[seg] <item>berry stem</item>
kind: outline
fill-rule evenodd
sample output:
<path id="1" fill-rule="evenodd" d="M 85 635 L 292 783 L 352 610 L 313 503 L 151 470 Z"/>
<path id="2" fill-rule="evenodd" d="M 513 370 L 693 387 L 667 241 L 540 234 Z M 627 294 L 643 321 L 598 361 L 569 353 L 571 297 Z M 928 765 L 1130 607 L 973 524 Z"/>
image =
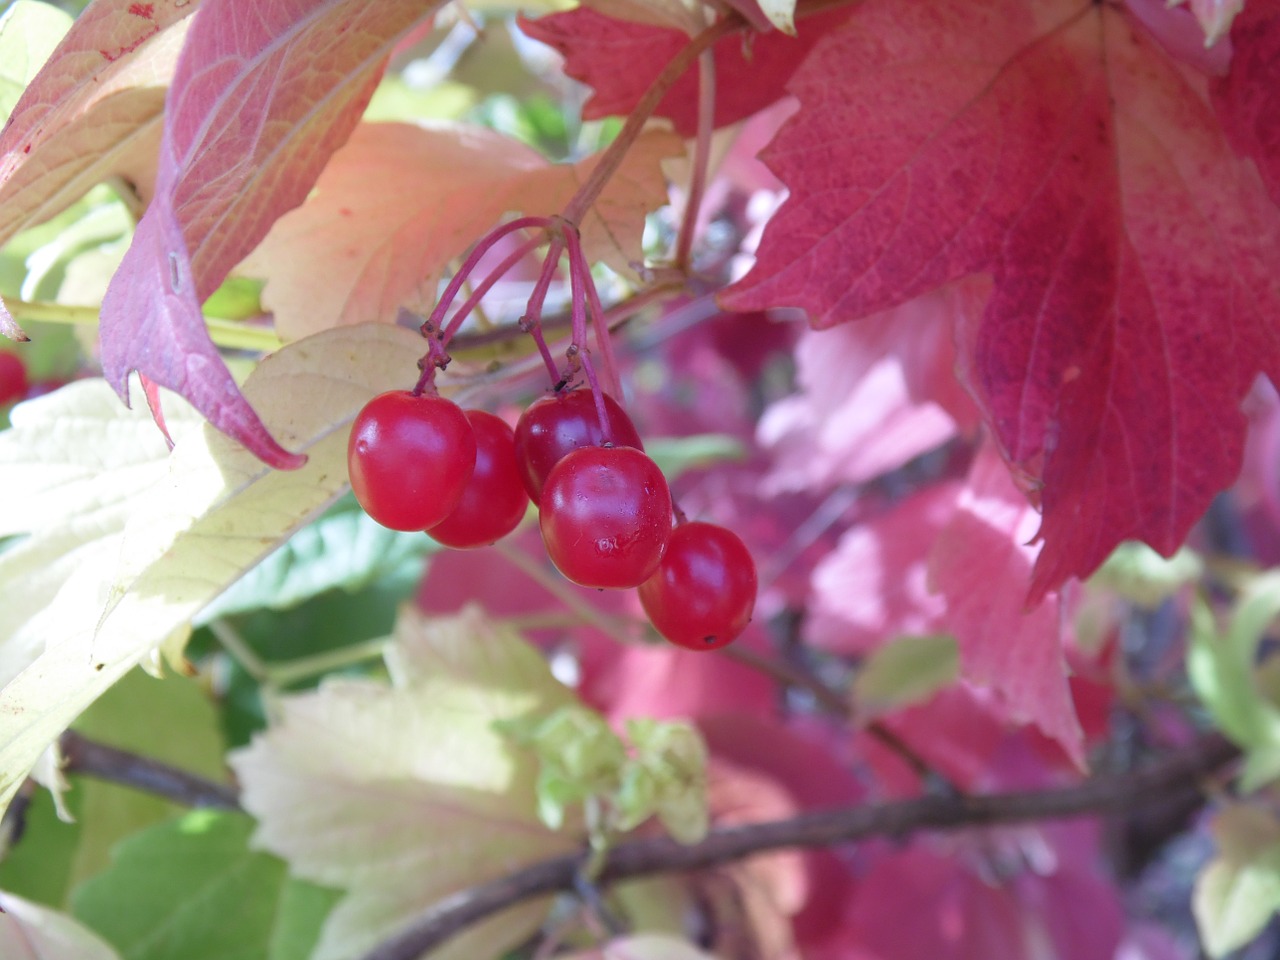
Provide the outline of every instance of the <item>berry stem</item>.
<path id="1" fill-rule="evenodd" d="M 576 231 L 567 231 L 566 236 L 571 272 L 576 268 L 581 278 L 586 297 L 586 305 L 591 321 L 596 341 L 601 351 L 605 381 L 609 392 L 620 397 L 620 383 L 617 373 L 617 365 L 610 334 L 602 305 Z M 585 348 L 585 328 L 583 334 L 584 340 L 579 346 Z"/>
<path id="2" fill-rule="evenodd" d="M 462 324 L 496 282 L 521 260 L 545 241 L 545 236 L 537 235 L 528 239 L 519 246 L 505 259 L 487 275 L 483 281 L 475 287 L 468 298 L 449 320 L 441 335 L 443 344 L 446 348 L 454 335 Z"/>
<path id="3" fill-rule="evenodd" d="M 570 225 L 564 230 L 569 256 L 572 307 L 571 362 L 581 365 L 593 395 L 603 441 L 611 445 L 614 441 L 604 401 L 603 392 L 597 376 L 586 339 L 586 302 L 589 294 L 598 302 L 594 285 L 584 258 L 576 229 Z M 607 333 L 602 342 L 608 343 Z"/>
<path id="4" fill-rule="evenodd" d="M 501 238 L 516 231 L 528 228 L 551 229 L 552 221 L 547 217 L 522 217 L 496 227 L 477 243 L 452 279 L 433 310 L 422 326 L 424 335 L 429 337 L 442 328 L 444 317 L 462 286 L 485 254 Z"/>
<path id="5" fill-rule="evenodd" d="M 631 112 L 618 136 L 604 153 L 584 184 L 569 202 L 562 214 L 563 218 L 573 223 L 579 223 L 623 161 L 627 152 L 639 136 L 645 124 L 672 86 L 702 53 L 716 42 L 744 25 L 743 17 L 734 14 L 718 21 L 698 34 L 670 60 Z"/>
<path id="6" fill-rule="evenodd" d="M 527 304 L 526 311 L 520 322 L 520 329 L 533 337 L 553 384 L 559 380 L 559 373 L 542 331 L 542 313 L 546 296 L 565 247 L 565 242 L 562 233 L 553 231 L 551 242 L 538 279 Z"/>
<path id="7" fill-rule="evenodd" d="M 711 135 L 714 128 L 716 85 L 714 52 L 707 48 L 698 58 L 699 74 L 698 125 L 694 146 L 693 161 L 686 201 L 675 253 L 674 264 L 677 270 L 687 273 L 690 265 L 692 243 L 700 211 L 708 172 Z"/>

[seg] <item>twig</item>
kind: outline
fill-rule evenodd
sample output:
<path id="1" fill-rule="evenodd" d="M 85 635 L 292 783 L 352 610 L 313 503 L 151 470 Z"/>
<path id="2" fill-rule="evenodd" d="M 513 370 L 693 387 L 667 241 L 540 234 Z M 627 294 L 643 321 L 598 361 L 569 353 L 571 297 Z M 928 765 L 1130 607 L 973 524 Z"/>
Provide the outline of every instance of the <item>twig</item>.
<path id="1" fill-rule="evenodd" d="M 667 838 L 644 839 L 617 845 L 609 851 L 597 882 L 603 884 L 654 874 L 705 869 L 780 848 L 830 846 L 876 836 L 901 837 L 923 829 L 942 830 L 1117 812 L 1165 799 L 1169 792 L 1209 775 L 1238 757 L 1238 750 L 1216 734 L 1166 760 L 1132 773 L 1098 777 L 1067 788 L 980 796 L 930 795 L 902 801 L 811 813 L 788 819 L 716 828 L 702 842 L 685 846 Z M 494 881 L 466 889 L 438 902 L 407 927 L 365 955 L 364 960 L 415 960 L 471 924 L 522 901 L 571 888 L 588 852 L 545 860 Z"/>
<path id="2" fill-rule="evenodd" d="M 706 185 L 709 162 L 712 130 L 714 126 L 715 90 L 716 79 L 714 51 L 710 48 L 703 50 L 698 59 L 699 74 L 698 124 L 694 147 L 690 178 L 680 229 L 678 234 L 674 262 L 675 268 L 686 273 L 690 266 L 692 243 Z"/>
<path id="3" fill-rule="evenodd" d="M 583 218 L 620 165 L 647 121 L 675 82 L 696 61 L 703 51 L 709 49 L 720 39 L 747 27 L 747 23 L 740 15 L 733 13 L 697 34 L 671 59 L 632 109 L 617 136 L 603 154 L 583 185 L 570 200 L 562 215 L 569 222 L 580 225 Z"/>
<path id="4" fill-rule="evenodd" d="M 241 809 L 234 789 L 158 761 L 93 741 L 74 731 L 66 731 L 58 743 L 65 758 L 64 770 L 124 785 L 162 797 L 183 805 L 237 811 Z"/>

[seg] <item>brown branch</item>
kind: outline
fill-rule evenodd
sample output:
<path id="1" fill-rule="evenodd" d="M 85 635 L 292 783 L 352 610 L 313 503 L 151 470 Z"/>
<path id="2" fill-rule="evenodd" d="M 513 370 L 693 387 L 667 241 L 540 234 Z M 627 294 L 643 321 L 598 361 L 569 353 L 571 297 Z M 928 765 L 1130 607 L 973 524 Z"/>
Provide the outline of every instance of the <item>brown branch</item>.
<path id="1" fill-rule="evenodd" d="M 1237 749 L 1219 736 L 1211 736 L 1198 745 L 1136 772 L 1098 777 L 1061 789 L 976 796 L 932 795 L 901 801 L 805 814 L 790 819 L 716 828 L 700 843 L 684 846 L 664 837 L 622 843 L 611 850 L 597 879 L 600 885 L 652 874 L 705 869 L 780 848 L 829 846 L 877 836 L 901 837 L 923 829 L 942 830 L 1120 812 L 1136 806 L 1162 802 L 1170 792 L 1180 791 L 1239 757 Z M 502 878 L 458 892 L 436 903 L 407 927 L 365 955 L 364 960 L 414 960 L 468 926 L 524 900 L 572 889 L 587 854 L 574 854 L 540 862 Z"/>
<path id="2" fill-rule="evenodd" d="M 189 807 L 202 807 L 236 811 L 241 810 L 234 787 L 220 784 L 161 762 L 91 740 L 70 729 L 61 736 L 59 744 L 65 758 L 64 771 L 89 776 L 141 790 Z"/>

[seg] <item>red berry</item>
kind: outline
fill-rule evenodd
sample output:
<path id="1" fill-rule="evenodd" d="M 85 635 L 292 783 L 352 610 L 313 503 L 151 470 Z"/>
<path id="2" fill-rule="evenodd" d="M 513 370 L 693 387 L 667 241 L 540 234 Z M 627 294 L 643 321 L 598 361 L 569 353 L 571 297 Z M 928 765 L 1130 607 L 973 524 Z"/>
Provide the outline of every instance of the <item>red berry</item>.
<path id="1" fill-rule="evenodd" d="M 479 410 L 468 410 L 466 414 L 476 437 L 475 468 L 458 504 L 446 518 L 426 531 L 432 538 L 450 547 L 469 548 L 491 544 L 514 530 L 524 516 L 529 501 L 517 467 L 513 429 L 499 417 Z"/>
<path id="2" fill-rule="evenodd" d="M 643 450 L 643 444 L 632 422 L 620 405 L 608 395 L 603 395 L 610 435 L 607 439 L 602 431 L 593 393 L 589 389 L 562 392 L 536 401 L 521 416 L 515 429 L 517 457 L 525 487 L 534 503 L 539 504 L 544 485 L 553 467 L 566 455 L 576 449 L 602 446 L 608 441 L 614 446 L 625 446 Z"/>
<path id="3" fill-rule="evenodd" d="M 375 397 L 356 415 L 348 446 L 348 468 L 352 488 L 360 504 L 373 519 L 390 529 L 417 532 L 440 522 L 457 506 L 476 463 L 476 437 L 469 421 L 458 405 L 437 396 L 417 396 L 407 391 L 392 391 Z"/>
<path id="4" fill-rule="evenodd" d="M 543 539 L 552 562 L 570 580 L 585 586 L 623 588 L 640 585 L 657 569 L 671 531 L 672 501 L 667 483 L 659 467 L 641 451 L 628 447 L 586 447 L 568 454 L 552 470 L 543 489 L 540 518 Z"/>
<path id="5" fill-rule="evenodd" d="M 656 630 L 673 643 L 693 650 L 711 650 L 727 645 L 744 631 L 752 616 L 757 590 L 757 575 L 752 557 L 740 538 L 725 528 L 709 523 L 691 522 L 678 525 L 670 536 L 666 552 L 656 573 L 641 585 L 638 592 L 643 607 Z"/>
<path id="6" fill-rule="evenodd" d="M 21 357 L 10 351 L 0 349 L 0 406 L 4 406 L 22 399 L 27 395 L 29 388 L 29 382 L 25 365 Z"/>

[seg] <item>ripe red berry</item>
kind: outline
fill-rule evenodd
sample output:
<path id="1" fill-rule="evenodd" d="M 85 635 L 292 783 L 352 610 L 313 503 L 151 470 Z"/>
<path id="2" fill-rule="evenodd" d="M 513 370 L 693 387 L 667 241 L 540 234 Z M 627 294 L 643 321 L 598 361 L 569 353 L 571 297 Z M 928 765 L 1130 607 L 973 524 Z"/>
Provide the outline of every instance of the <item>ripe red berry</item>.
<path id="1" fill-rule="evenodd" d="M 20 356 L 8 350 L 0 350 L 0 407 L 19 401 L 27 395 L 30 386 L 25 364 Z"/>
<path id="2" fill-rule="evenodd" d="M 526 490 L 535 504 L 539 504 L 544 485 L 553 467 L 566 455 L 576 449 L 602 446 L 608 441 L 614 446 L 625 446 L 643 450 L 643 444 L 632 422 L 620 405 L 608 395 L 603 395 L 610 435 L 607 439 L 602 431 L 593 393 L 589 390 L 581 389 L 563 392 L 543 398 L 530 405 L 518 421 L 515 432 L 517 456 Z"/>
<path id="3" fill-rule="evenodd" d="M 552 470 L 542 491 L 540 522 L 543 539 L 552 562 L 570 580 L 589 587 L 625 588 L 640 585 L 657 569 L 671 531 L 672 500 L 664 475 L 654 462 L 641 451 L 628 447 L 586 447 L 568 454 Z"/>
<path id="4" fill-rule="evenodd" d="M 458 504 L 444 520 L 428 529 L 428 534 L 440 543 L 457 548 L 470 548 L 491 544 L 514 530 L 524 516 L 529 501 L 517 467 L 513 429 L 500 418 L 484 411 L 468 410 L 466 416 L 475 434 L 476 442 L 475 468 Z"/>
<path id="5" fill-rule="evenodd" d="M 711 650 L 727 645 L 744 631 L 752 616 L 757 590 L 757 575 L 752 557 L 740 538 L 721 526 L 702 522 L 689 522 L 678 526 L 672 531 L 665 554 L 656 573 L 641 585 L 638 592 L 643 607 L 656 630 L 673 643 L 693 650 Z"/>
<path id="6" fill-rule="evenodd" d="M 457 505 L 476 464 L 476 437 L 469 421 L 458 405 L 437 396 L 418 396 L 406 391 L 392 391 L 373 398 L 358 414 L 352 428 L 348 448 L 348 468 L 352 488 L 360 504 L 372 518 L 388 528 L 405 531 L 421 531 L 442 521 Z"/>

